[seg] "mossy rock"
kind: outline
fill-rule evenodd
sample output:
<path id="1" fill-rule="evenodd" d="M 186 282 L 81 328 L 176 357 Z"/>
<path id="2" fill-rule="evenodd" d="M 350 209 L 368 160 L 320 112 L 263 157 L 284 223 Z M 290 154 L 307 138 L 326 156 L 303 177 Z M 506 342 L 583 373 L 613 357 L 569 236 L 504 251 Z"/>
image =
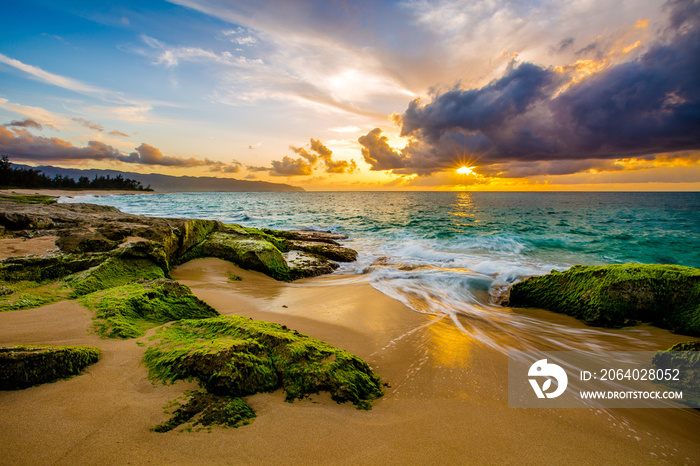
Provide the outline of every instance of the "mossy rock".
<path id="1" fill-rule="evenodd" d="M 156 279 L 165 277 L 164 271 L 151 260 L 146 258 L 137 258 L 120 256 L 116 256 L 108 259 L 97 266 L 80 273 L 68 280 L 68 282 L 77 296 L 88 294 L 93 292 L 124 285 L 139 279 Z"/>
<path id="2" fill-rule="evenodd" d="M 99 359 L 100 349 L 95 347 L 75 346 L 12 346 L 8 347 L 0 347 L 0 390 L 13 390 L 26 388 L 79 374 L 83 368 L 94 363 Z"/>
<path id="3" fill-rule="evenodd" d="M 700 408 L 700 341 L 685 342 L 677 343 L 667 350 L 657 352 L 652 359 L 652 368 L 664 370 L 669 369 L 673 371 L 677 369 L 678 380 L 664 380 L 662 383 L 672 388 L 683 392 L 682 403 L 696 408 Z"/>
<path id="4" fill-rule="evenodd" d="M 516 307 L 536 307 L 573 316 L 582 320 L 587 324 L 606 327 L 622 327 L 645 322 L 680 333 L 691 335 L 700 335 L 700 269 L 673 265 L 624 264 L 603 266 L 576 266 L 564 272 L 555 271 L 543 276 L 533 277 L 512 286 L 507 306 Z"/>
<path id="5" fill-rule="evenodd" d="M 189 394 L 189 398 L 187 402 L 178 406 L 172 414 L 172 418 L 152 429 L 156 432 L 167 432 L 186 424 L 188 430 L 194 427 L 216 425 L 236 428 L 250 423 L 256 416 L 252 408 L 243 400 L 237 397 L 219 396 L 203 391 L 196 391 Z"/>
<path id="6" fill-rule="evenodd" d="M 168 383 L 177 380 L 195 379 L 209 392 L 215 395 L 237 397 L 283 388 L 288 401 L 303 398 L 311 394 L 326 390 L 336 402 L 351 402 L 359 408 L 371 409 L 370 402 L 383 394 L 381 381 L 363 360 L 349 353 L 280 325 L 233 316 L 208 319 L 177 321 L 159 330 L 144 356 L 144 361 L 152 379 Z"/>
<path id="7" fill-rule="evenodd" d="M 30 309 L 45 305 L 65 299 L 70 298 L 73 290 L 61 281 L 48 281 L 42 282 L 24 281 L 10 283 L 4 282 L 0 287 L 3 291 L 0 295 L 0 312 Z"/>
<path id="8" fill-rule="evenodd" d="M 185 261 L 201 257 L 214 257 L 232 262 L 242 268 L 262 272 L 278 280 L 287 281 L 291 279 L 288 265 L 279 249 L 266 240 L 243 237 L 222 232 L 215 232 L 210 234 L 206 240 L 193 248 L 187 253 Z"/>
<path id="9" fill-rule="evenodd" d="M 34 255 L 9 258 L 0 262 L 0 280 L 11 282 L 18 281 L 32 281 L 39 282 L 61 278 L 96 266 L 104 261 L 108 256 L 100 253 L 96 254 L 78 254 Z"/>
<path id="10" fill-rule="evenodd" d="M 139 280 L 132 283 L 89 294 L 81 298 L 80 303 L 96 312 L 94 327 L 99 335 L 109 338 L 133 338 L 143 336 L 145 331 L 157 325 L 181 319 L 194 319 L 218 316 L 218 312 L 192 294 L 189 288 L 175 281 L 167 279 Z"/>

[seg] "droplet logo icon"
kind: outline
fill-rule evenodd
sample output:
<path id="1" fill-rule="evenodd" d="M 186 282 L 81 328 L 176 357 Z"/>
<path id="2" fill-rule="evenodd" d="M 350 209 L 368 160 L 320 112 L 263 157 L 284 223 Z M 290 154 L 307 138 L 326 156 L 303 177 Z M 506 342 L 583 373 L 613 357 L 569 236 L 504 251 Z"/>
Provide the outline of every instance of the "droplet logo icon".
<path id="1" fill-rule="evenodd" d="M 538 398 L 555 398 L 561 395 L 566 389 L 568 382 L 568 378 L 566 372 L 557 364 L 548 363 L 546 359 L 542 359 L 535 362 L 530 368 L 528 372 L 528 377 L 536 377 L 528 379 L 534 391 Z M 555 391 L 548 392 L 552 387 L 553 380 L 556 385 Z M 545 378 L 540 387 L 537 379 Z"/>

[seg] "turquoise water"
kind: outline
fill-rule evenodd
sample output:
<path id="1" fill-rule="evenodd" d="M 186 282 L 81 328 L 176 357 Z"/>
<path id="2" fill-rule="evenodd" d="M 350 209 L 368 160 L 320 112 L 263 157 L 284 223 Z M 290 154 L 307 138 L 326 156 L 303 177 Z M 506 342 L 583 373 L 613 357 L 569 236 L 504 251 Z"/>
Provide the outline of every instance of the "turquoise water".
<path id="1" fill-rule="evenodd" d="M 126 212 L 164 217 L 206 218 L 249 226 L 282 229 L 317 229 L 343 233 L 349 237 L 345 244 L 360 253 L 358 262 L 341 266 L 340 273 L 360 273 L 377 289 L 405 303 L 418 312 L 451 316 L 463 330 L 477 334 L 481 331 L 472 321 L 470 329 L 457 316 L 481 316 L 495 322 L 499 299 L 512 283 L 531 275 L 545 274 L 554 269 L 564 270 L 575 264 L 589 265 L 633 262 L 677 264 L 700 267 L 700 193 L 471 193 L 415 192 L 302 192 L 298 193 L 185 193 L 92 197 L 61 199 L 67 202 L 84 201 L 115 206 Z"/>

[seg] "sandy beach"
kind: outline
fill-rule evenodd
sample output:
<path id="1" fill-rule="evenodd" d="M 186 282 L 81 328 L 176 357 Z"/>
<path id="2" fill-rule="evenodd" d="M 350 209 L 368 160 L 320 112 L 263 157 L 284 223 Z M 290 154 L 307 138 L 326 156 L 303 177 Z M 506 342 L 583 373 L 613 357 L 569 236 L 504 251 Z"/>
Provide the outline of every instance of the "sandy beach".
<path id="1" fill-rule="evenodd" d="M 690 409 L 607 410 L 579 409 L 515 409 L 507 407 L 507 358 L 501 353 L 478 345 L 449 322 L 417 313 L 372 288 L 361 276 L 333 275 L 287 283 L 277 282 L 257 272 L 245 271 L 219 259 L 198 259 L 174 269 L 172 276 L 222 313 L 278 322 L 361 356 L 390 385 L 371 411 L 360 411 L 349 405 L 338 405 L 325 395 L 286 404 L 282 392 L 260 394 L 246 398 L 258 415 L 251 425 L 236 429 L 215 428 L 198 432 L 153 433 L 150 429 L 167 418 L 162 407 L 195 386 L 181 381 L 171 386 L 150 383 L 140 362 L 145 339 L 119 341 L 101 339 L 91 332 L 91 313 L 71 300 L 35 309 L 0 313 L 0 345 L 25 344 L 81 344 L 102 347 L 103 357 L 77 377 L 20 391 L 0 392 L 0 464 L 353 464 L 372 463 L 399 464 L 512 463 L 649 464 L 654 463 L 695 464 L 700 456 L 700 414 Z M 650 327 L 643 330 L 662 347 L 688 338 Z M 552 319 L 583 327 L 577 320 L 554 314 Z M 243 281 L 229 282 L 229 272 L 241 276 Z"/>

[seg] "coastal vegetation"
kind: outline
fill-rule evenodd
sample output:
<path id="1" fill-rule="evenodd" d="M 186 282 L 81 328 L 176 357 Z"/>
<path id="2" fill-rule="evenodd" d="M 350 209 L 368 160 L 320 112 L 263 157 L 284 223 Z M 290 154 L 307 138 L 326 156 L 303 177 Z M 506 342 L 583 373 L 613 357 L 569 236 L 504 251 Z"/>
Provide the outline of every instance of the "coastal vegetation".
<path id="1" fill-rule="evenodd" d="M 31 168 L 12 167 L 7 155 L 1 155 L 0 160 L 0 188 L 32 188 L 55 189 L 83 189 L 106 190 L 151 191 L 150 185 L 144 188 L 141 182 L 124 177 L 120 174 L 114 177 L 106 176 L 95 176 L 92 180 L 82 175 L 78 180 L 57 174 L 53 178 L 46 175 L 39 170 Z"/>
<path id="2" fill-rule="evenodd" d="M 18 345 L 0 348 L 0 390 L 9 390 L 22 389 L 79 374 L 85 367 L 98 361 L 101 352 L 99 348 L 80 346 L 65 346 Z"/>
<path id="3" fill-rule="evenodd" d="M 604 266 L 575 266 L 564 272 L 553 271 L 549 274 L 530 278 L 512 286 L 507 306 L 518 307 L 535 307 L 573 316 L 590 325 L 609 327 L 618 327 L 634 325 L 645 322 L 679 333 L 690 335 L 700 335 L 700 269 L 673 265 L 617 264 Z"/>

